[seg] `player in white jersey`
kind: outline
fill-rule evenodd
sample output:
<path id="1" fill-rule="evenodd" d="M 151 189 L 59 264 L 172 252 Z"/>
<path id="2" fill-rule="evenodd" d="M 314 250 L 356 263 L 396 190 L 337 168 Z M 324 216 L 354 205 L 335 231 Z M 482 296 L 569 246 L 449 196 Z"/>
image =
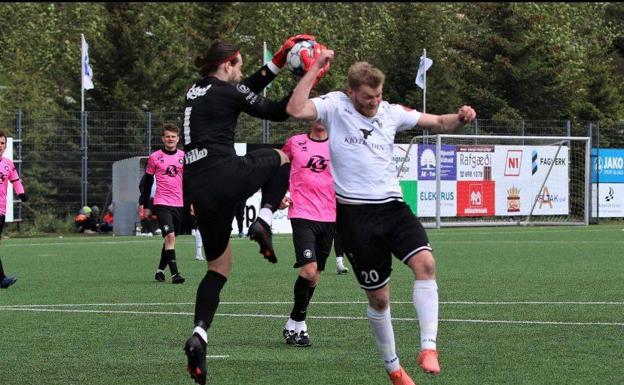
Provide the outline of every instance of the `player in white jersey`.
<path id="1" fill-rule="evenodd" d="M 319 71 L 333 59 L 333 50 L 323 50 L 296 87 L 287 107 L 287 112 L 296 119 L 321 121 L 328 127 L 332 172 L 335 182 L 337 201 L 337 230 L 341 237 L 345 253 L 349 259 L 360 285 L 366 292 L 368 299 L 368 320 L 386 370 L 393 385 L 414 385 L 413 381 L 401 366 L 397 357 L 390 312 L 389 284 L 393 254 L 411 269 L 414 275 L 413 301 L 419 321 L 421 344 L 418 362 L 424 372 L 436 374 L 440 372 L 436 343 L 438 320 L 438 296 L 435 275 L 435 263 L 425 230 L 403 200 L 392 157 L 395 133 L 418 126 L 439 133 L 451 132 L 474 120 L 477 113 L 469 106 L 462 106 L 456 114 L 437 115 L 422 113 L 397 104 L 391 104 L 382 100 L 384 73 L 366 62 L 356 62 L 349 68 L 347 92 L 332 92 L 317 98 L 309 99 L 309 95 Z"/>

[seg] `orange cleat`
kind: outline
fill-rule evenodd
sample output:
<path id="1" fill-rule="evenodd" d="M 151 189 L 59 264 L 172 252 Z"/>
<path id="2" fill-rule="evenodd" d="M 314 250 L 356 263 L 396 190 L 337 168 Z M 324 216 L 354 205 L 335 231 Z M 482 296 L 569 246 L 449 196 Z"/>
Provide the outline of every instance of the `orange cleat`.
<path id="1" fill-rule="evenodd" d="M 438 359 L 438 354 L 436 350 L 430 349 L 425 349 L 420 352 L 417 361 L 420 366 L 425 373 L 430 373 L 435 375 L 439 374 L 441 370 Z"/>
<path id="2" fill-rule="evenodd" d="M 388 374 L 390 378 L 390 380 L 393 385 L 416 385 L 415 383 L 409 376 L 401 366 L 399 369 L 393 372 L 389 373 Z"/>

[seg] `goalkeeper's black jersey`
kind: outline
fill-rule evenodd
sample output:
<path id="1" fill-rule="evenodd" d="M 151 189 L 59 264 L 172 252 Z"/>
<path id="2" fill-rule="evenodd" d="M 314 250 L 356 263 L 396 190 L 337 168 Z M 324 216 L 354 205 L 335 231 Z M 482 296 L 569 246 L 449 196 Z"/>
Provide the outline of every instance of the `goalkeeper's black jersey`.
<path id="1" fill-rule="evenodd" d="M 290 95 L 278 102 L 271 101 L 258 94 L 276 77 L 265 65 L 257 72 L 236 85 L 229 84 L 214 77 L 208 76 L 194 83 L 186 94 L 186 105 L 183 126 L 184 150 L 186 154 L 184 171 L 185 177 L 198 173 L 204 169 L 218 166 L 219 160 L 236 154 L 234 149 L 235 131 L 238 117 L 242 111 L 254 117 L 276 121 L 285 121 L 288 117 L 286 108 Z"/>

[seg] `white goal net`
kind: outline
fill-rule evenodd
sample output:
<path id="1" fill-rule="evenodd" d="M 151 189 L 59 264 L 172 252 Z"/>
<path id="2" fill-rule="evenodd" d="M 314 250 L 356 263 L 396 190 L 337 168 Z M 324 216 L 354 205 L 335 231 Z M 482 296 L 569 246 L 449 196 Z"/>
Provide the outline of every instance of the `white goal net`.
<path id="1" fill-rule="evenodd" d="M 425 227 L 493 225 L 587 225 L 589 221 L 589 186 L 590 160 L 589 137 L 507 136 L 465 135 L 429 135 L 415 137 L 408 144 L 395 144 L 395 159 L 398 175 L 405 199 Z"/>

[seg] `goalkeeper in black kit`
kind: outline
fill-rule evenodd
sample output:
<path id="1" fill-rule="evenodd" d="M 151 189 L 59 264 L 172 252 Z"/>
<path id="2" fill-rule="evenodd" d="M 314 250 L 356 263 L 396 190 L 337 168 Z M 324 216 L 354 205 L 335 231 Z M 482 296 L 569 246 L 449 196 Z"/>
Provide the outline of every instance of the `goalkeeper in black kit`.
<path id="1" fill-rule="evenodd" d="M 262 197 L 258 218 L 249 228 L 248 236 L 259 244 L 261 254 L 272 263 L 278 262 L 272 244 L 271 225 L 273 214 L 277 209 L 288 187 L 290 170 L 289 159 L 281 150 L 267 148 L 250 152 L 243 156 L 237 156 L 234 147 L 235 132 L 238 117 L 243 112 L 255 117 L 275 121 L 285 121 L 288 117 L 286 108 L 290 95 L 277 102 L 266 99 L 259 94 L 276 76 L 285 64 L 287 53 L 297 41 L 315 39 L 309 35 L 297 35 L 286 40 L 271 61 L 247 78 L 242 77 L 243 58 L 237 46 L 223 42 L 214 42 L 203 56 L 197 57 L 195 61 L 201 76 L 187 91 L 183 130 L 185 156 L 184 197 L 194 208 L 205 251 L 208 269 L 197 290 L 195 310 L 195 328 L 184 348 L 188 361 L 188 371 L 196 383 L 206 384 L 206 348 L 207 334 L 219 303 L 219 296 L 231 271 L 233 257 L 229 241 L 235 205 L 261 189 Z"/>

